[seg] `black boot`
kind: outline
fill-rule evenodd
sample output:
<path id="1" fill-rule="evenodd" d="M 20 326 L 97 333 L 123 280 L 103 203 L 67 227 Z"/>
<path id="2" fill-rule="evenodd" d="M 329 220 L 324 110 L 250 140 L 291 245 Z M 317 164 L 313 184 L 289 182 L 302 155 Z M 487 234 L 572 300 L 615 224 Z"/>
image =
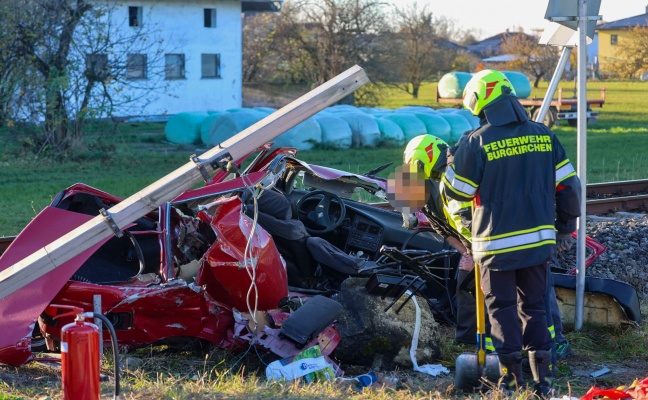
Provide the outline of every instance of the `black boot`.
<path id="1" fill-rule="evenodd" d="M 536 394 L 542 398 L 550 398 L 553 392 L 552 356 L 550 351 L 542 350 L 528 351 L 529 363 L 533 377 L 534 383 L 534 390 Z"/>
<path id="2" fill-rule="evenodd" d="M 498 354 L 501 378 L 500 388 L 509 396 L 513 394 L 517 389 L 523 386 L 522 365 L 522 357 L 520 351 L 507 354 Z"/>

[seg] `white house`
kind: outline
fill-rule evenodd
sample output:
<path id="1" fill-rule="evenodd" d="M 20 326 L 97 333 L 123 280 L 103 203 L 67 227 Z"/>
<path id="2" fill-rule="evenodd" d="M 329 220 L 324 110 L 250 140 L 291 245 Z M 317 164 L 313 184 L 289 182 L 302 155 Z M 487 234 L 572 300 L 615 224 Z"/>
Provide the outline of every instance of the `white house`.
<path id="1" fill-rule="evenodd" d="M 281 1 L 255 0 L 136 0 L 129 1 L 110 2 L 112 8 L 109 17 L 113 26 L 125 33 L 141 30 L 144 34 L 154 36 L 148 39 L 162 44 L 156 54 L 138 53 L 127 54 L 125 76 L 134 84 L 125 86 L 120 94 L 137 98 L 138 84 L 153 78 L 153 71 L 157 71 L 155 78 L 161 80 L 155 85 L 158 90 L 142 97 L 142 101 L 133 102 L 122 114 L 129 115 L 165 115 L 188 111 L 225 110 L 242 106 L 242 13 L 249 11 L 280 11 Z"/>

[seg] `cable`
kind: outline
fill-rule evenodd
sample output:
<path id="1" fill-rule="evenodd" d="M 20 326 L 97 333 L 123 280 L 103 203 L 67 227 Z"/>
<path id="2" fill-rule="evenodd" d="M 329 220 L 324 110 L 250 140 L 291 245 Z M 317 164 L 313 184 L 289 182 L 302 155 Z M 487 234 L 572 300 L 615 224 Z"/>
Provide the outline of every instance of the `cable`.
<path id="1" fill-rule="evenodd" d="M 264 189 L 256 190 L 251 184 L 251 182 L 247 181 L 248 176 L 242 175 L 242 180 L 246 188 L 251 193 L 253 202 L 253 222 L 244 253 L 244 258 L 243 262 L 247 273 L 251 281 L 250 286 L 246 295 L 246 303 L 250 317 L 253 321 L 254 327 L 252 333 L 254 338 L 259 324 L 256 318 L 256 314 L 258 310 L 258 300 L 259 296 L 258 289 L 256 282 L 256 274 L 258 258 L 254 253 L 255 246 L 251 243 L 256 235 L 258 235 L 257 229 L 258 221 L 258 198 Z M 253 300 L 254 306 L 251 305 L 253 296 Z M 243 214 L 243 209 L 240 210 Z M 260 239 L 257 236 L 257 241 Z"/>
<path id="2" fill-rule="evenodd" d="M 254 347 L 255 353 L 256 353 L 258 357 L 262 364 L 264 364 L 265 366 L 269 366 L 268 365 L 263 359 L 261 355 L 259 354 L 258 349 L 255 345 Z"/>
<path id="3" fill-rule="evenodd" d="M 111 322 L 108 318 L 101 314 L 97 313 L 85 313 L 90 314 L 95 318 L 100 318 L 107 327 L 110 333 L 112 345 L 113 354 L 114 372 L 114 399 L 118 399 L 120 396 L 120 385 L 119 368 L 118 345 L 116 334 L 113 326 Z"/>
<path id="4" fill-rule="evenodd" d="M 227 374 L 230 374 L 233 370 L 243 359 L 249 352 L 252 347 L 254 347 L 255 346 L 251 343 L 249 347 L 247 349 L 235 363 L 228 369 Z"/>

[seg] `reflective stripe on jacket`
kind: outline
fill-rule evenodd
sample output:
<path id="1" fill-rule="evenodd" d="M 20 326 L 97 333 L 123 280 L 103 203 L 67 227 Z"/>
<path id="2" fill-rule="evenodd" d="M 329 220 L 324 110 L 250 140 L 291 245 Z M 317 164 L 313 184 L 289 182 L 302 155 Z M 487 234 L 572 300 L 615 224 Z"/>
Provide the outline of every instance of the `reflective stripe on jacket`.
<path id="1" fill-rule="evenodd" d="M 470 227 L 472 216 L 472 202 L 462 202 L 449 198 L 444 195 L 445 190 L 443 188 L 443 180 L 440 184 L 441 188 L 441 198 L 443 205 L 443 212 L 449 225 L 468 242 L 472 241 Z"/>

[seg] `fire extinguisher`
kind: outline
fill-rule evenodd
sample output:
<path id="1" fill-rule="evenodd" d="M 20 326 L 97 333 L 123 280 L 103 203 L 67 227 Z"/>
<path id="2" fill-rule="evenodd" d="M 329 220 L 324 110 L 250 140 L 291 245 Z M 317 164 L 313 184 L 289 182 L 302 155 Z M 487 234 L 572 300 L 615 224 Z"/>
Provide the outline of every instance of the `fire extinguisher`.
<path id="1" fill-rule="evenodd" d="M 110 331 L 113 348 L 115 371 L 115 399 L 119 398 L 119 366 L 117 352 L 117 344 L 115 332 L 109 320 L 103 315 L 90 312 L 84 312 L 82 308 L 66 305 L 57 305 L 51 304 L 50 308 L 72 310 L 69 312 L 57 315 L 53 319 L 71 316 L 75 316 L 75 321 L 66 325 L 61 329 L 61 347 L 62 387 L 64 400 L 100 400 L 100 379 L 99 360 L 100 354 L 99 329 L 95 324 L 85 321 L 86 318 L 101 318 Z"/>

